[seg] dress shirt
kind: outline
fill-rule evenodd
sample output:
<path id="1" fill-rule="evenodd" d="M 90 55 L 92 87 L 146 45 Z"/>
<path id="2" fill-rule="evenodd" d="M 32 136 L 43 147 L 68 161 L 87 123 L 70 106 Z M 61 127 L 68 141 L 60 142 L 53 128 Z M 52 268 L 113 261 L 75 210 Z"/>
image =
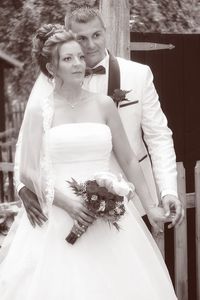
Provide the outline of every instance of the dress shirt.
<path id="1" fill-rule="evenodd" d="M 92 74 L 84 78 L 83 87 L 85 89 L 93 92 L 107 95 L 108 87 L 108 83 L 109 65 L 109 56 L 107 50 L 104 51 L 106 51 L 106 55 L 103 60 L 98 63 L 98 64 L 94 66 L 94 68 L 98 67 L 100 65 L 105 67 L 106 73 L 104 74 Z"/>

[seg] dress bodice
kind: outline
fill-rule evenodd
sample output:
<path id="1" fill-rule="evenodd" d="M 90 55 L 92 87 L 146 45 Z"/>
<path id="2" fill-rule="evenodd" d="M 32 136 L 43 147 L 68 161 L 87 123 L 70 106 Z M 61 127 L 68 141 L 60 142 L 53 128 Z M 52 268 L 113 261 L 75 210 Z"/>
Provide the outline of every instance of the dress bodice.
<path id="1" fill-rule="evenodd" d="M 107 125 L 100 123 L 68 123 L 53 127 L 50 130 L 50 157 L 57 175 L 66 177 L 71 176 L 81 177 L 91 175 L 95 172 L 108 170 L 110 155 L 112 147 L 112 142 L 110 129 Z"/>

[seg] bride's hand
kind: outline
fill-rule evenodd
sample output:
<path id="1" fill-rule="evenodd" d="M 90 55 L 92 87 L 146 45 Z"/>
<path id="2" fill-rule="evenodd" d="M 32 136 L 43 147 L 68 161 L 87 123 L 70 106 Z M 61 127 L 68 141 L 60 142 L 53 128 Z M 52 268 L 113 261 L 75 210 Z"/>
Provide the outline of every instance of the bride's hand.
<path id="1" fill-rule="evenodd" d="M 54 205 L 55 205 L 65 210 L 77 224 L 81 224 L 76 226 L 78 227 L 80 226 L 79 230 L 80 229 L 81 230 L 81 226 L 85 226 L 85 227 L 84 231 L 88 226 L 92 224 L 96 218 L 94 214 L 85 207 L 80 197 L 75 196 L 69 189 L 66 189 L 65 185 L 59 185 L 61 186 L 56 186 L 55 190 Z"/>
<path id="2" fill-rule="evenodd" d="M 82 200 L 76 199 L 77 200 L 71 199 L 72 200 L 67 199 L 69 200 L 66 204 L 66 210 L 73 220 L 77 221 L 79 225 L 80 223 L 80 228 L 83 224 L 86 228 L 89 226 L 93 223 L 96 218 L 94 213 L 88 210 L 81 201 Z"/>
<path id="3" fill-rule="evenodd" d="M 165 216 L 165 212 L 163 208 L 159 207 L 151 207 L 153 208 L 149 208 L 147 212 L 147 215 L 150 223 L 154 229 L 154 232 L 158 233 L 156 234 L 163 232 L 162 228 L 160 228 L 159 223 L 163 223 L 168 222 L 168 217 Z"/>

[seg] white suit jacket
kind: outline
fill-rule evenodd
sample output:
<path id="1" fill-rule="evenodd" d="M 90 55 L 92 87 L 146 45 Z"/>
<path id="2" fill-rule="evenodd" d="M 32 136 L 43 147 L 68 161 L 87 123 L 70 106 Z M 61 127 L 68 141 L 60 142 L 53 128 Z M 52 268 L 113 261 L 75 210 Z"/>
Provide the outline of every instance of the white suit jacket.
<path id="1" fill-rule="evenodd" d="M 161 109 L 159 99 L 153 83 L 153 74 L 148 66 L 120 58 L 117 59 L 120 71 L 120 89 L 130 91 L 126 97 L 129 101 L 120 102 L 119 110 L 120 116 L 130 143 L 140 163 L 142 169 L 154 203 L 158 203 L 158 196 L 162 197 L 167 194 L 177 195 L 177 181 L 176 160 L 171 130 L 167 126 L 167 120 Z M 135 204 L 141 214 L 145 214 L 138 199 Z M 143 140 L 143 137 L 148 148 L 149 156 Z M 117 165 L 113 158 L 113 164 Z"/>

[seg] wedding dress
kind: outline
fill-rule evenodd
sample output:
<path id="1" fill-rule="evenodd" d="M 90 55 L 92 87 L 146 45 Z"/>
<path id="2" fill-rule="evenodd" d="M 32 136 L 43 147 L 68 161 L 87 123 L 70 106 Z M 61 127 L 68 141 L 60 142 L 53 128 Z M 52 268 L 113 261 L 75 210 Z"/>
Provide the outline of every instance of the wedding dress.
<path id="1" fill-rule="evenodd" d="M 67 243 L 65 239 L 73 225 L 73 219 L 63 210 L 53 205 L 48 225 L 33 228 L 30 224 L 25 213 L 22 218 L 9 252 L 0 268 L 0 300 L 105 300 L 172 300 L 176 299 L 169 275 L 160 253 L 155 243 L 136 210 L 131 209 L 131 212 L 126 204 L 126 213 L 119 222 L 121 229 L 118 231 L 101 220 L 96 220 L 77 241 L 74 245 Z M 109 127 L 105 124 L 93 123 L 69 123 L 50 128 L 49 137 L 50 146 L 49 150 L 56 182 L 64 192 L 70 189 L 66 181 L 72 177 L 78 180 L 83 180 L 98 171 L 108 171 L 110 154 L 112 149 L 112 139 Z"/>

